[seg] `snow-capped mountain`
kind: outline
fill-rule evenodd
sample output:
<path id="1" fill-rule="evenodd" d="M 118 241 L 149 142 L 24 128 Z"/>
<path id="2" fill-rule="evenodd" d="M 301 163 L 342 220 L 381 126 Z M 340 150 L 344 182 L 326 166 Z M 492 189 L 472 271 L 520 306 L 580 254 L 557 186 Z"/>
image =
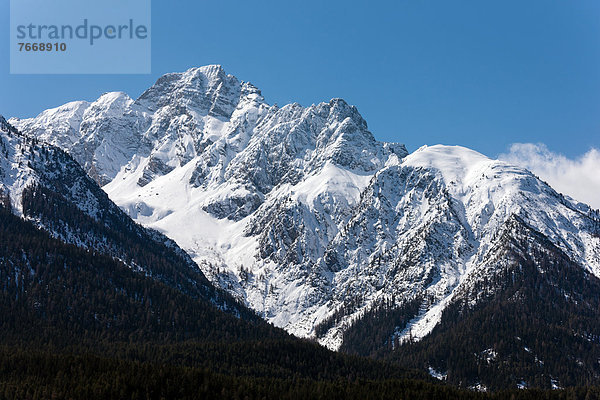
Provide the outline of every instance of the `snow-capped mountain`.
<path id="1" fill-rule="evenodd" d="M 61 242 L 77 246 L 95 254 L 106 255 L 126 265 L 132 270 L 165 284 L 194 298 L 209 302 L 236 315 L 255 319 L 254 313 L 248 311 L 224 292 L 215 288 L 198 269 L 193 260 L 170 239 L 158 232 L 138 225 L 128 217 L 86 173 L 72 157 L 60 149 L 20 132 L 0 116 L 0 206 L 10 210 L 14 215 L 31 222 L 37 227 Z"/>
<path id="2" fill-rule="evenodd" d="M 383 300 L 390 295 L 404 303 L 417 298 L 421 304 L 420 311 L 397 335 L 401 339 L 419 340 L 428 334 L 440 320 L 443 311 L 453 301 L 465 300 L 461 296 L 473 286 L 494 274 L 496 268 L 494 250 L 507 226 L 515 218 L 546 237 L 589 273 L 600 277 L 600 244 L 597 227 L 598 213 L 587 206 L 563 197 L 528 171 L 494 160 L 462 147 L 433 146 L 420 148 L 401 161 L 394 160 L 377 173 L 361 196 L 361 200 L 343 231 L 331 242 L 325 257 L 333 271 L 339 271 L 339 286 L 348 285 L 347 293 L 360 293 L 361 298 L 370 297 Z M 368 302 L 363 301 L 361 306 L 368 307 Z M 468 299 L 476 303 L 477 297 Z"/>
<path id="3" fill-rule="evenodd" d="M 163 76 L 135 101 L 122 93 L 107 93 L 93 103 L 75 102 L 44 112 L 35 118 L 9 121 L 20 130 L 61 147 L 71 154 L 103 188 L 112 200 L 140 224 L 159 230 L 172 239 L 192 257 L 211 281 L 231 293 L 269 321 L 297 335 L 315 338 L 331 349 L 342 346 L 346 330 L 370 312 L 382 306 L 411 310 L 406 322 L 389 331 L 389 342 L 397 344 L 422 339 L 438 325 L 445 309 L 466 299 L 473 304 L 494 292 L 493 286 L 475 296 L 472 292 L 498 271 L 499 242 L 515 223 L 537 232 L 562 251 L 589 276 L 600 277 L 599 212 L 560 194 L 526 170 L 484 156 L 466 148 L 447 146 L 423 147 L 409 155 L 403 145 L 376 141 L 356 108 L 339 99 L 307 107 L 292 104 L 281 107 L 267 104 L 257 88 L 228 74 L 219 66 L 208 66 Z"/>
<path id="4" fill-rule="evenodd" d="M 137 221 L 160 230 L 176 241 L 202 266 L 205 274 L 276 324 L 302 336 L 310 335 L 318 316 L 327 316 L 328 299 L 317 294 L 327 288 L 306 282 L 328 245 L 350 216 L 350 211 L 373 175 L 393 153 L 403 158 L 407 153 L 403 145 L 377 143 L 356 108 L 339 99 L 306 108 L 293 104 L 280 108 L 266 104 L 258 89 L 225 73 L 220 66 L 208 66 L 162 77 L 135 102 L 122 93 L 107 93 L 91 104 L 73 103 L 45 112 L 33 120 L 10 120 L 18 128 L 43 140 L 63 147 L 100 183 L 111 197 Z"/>

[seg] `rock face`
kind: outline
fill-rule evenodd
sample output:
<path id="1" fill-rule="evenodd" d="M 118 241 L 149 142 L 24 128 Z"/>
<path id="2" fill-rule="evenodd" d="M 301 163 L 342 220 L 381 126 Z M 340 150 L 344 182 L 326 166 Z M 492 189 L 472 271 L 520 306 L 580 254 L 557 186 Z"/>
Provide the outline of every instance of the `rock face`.
<path id="1" fill-rule="evenodd" d="M 508 228 L 518 220 L 557 246 L 588 275 L 600 277 L 600 240 L 598 236 L 598 212 L 561 195 L 527 171 L 484 156 L 466 148 L 443 146 L 424 147 L 409 155 L 403 145 L 376 141 L 356 108 L 339 99 L 307 107 L 292 103 L 281 108 L 267 104 L 257 88 L 226 74 L 220 66 L 208 66 L 165 75 L 135 101 L 121 93 L 107 93 L 93 103 L 77 102 L 44 112 L 34 119 L 9 121 L 23 131 L 67 150 L 133 220 L 161 231 L 189 253 L 212 282 L 231 293 L 268 320 L 296 335 L 315 338 L 334 350 L 344 342 L 344 331 L 379 306 L 411 310 L 405 321 L 389 332 L 390 343 L 424 338 L 439 323 L 444 309 L 460 301 L 477 302 L 479 297 L 472 293 L 495 272 L 495 249 Z"/>

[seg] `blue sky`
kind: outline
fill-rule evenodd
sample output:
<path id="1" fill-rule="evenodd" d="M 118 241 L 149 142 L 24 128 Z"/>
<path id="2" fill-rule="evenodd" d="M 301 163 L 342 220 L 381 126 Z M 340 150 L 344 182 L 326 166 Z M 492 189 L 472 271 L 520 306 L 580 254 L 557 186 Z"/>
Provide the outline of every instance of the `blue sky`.
<path id="1" fill-rule="evenodd" d="M 273 1 L 179 1 L 152 0 L 152 75 L 9 75 L 8 0 L 0 0 L 0 55 L 0 113 L 6 116 L 32 117 L 44 109 L 78 99 L 93 100 L 105 91 L 122 90 L 136 98 L 162 74 L 212 63 L 222 64 L 228 72 L 261 88 L 267 101 L 281 105 L 295 101 L 305 105 L 340 97 L 357 106 L 377 139 L 404 142 L 411 151 L 423 144 L 462 144 L 494 157 L 508 151 L 510 144 L 517 142 L 544 143 L 549 151 L 575 158 L 600 145 L 600 3 L 596 0 L 558 1 L 547 0 L 510 1 L 309 1 L 295 2 Z"/>

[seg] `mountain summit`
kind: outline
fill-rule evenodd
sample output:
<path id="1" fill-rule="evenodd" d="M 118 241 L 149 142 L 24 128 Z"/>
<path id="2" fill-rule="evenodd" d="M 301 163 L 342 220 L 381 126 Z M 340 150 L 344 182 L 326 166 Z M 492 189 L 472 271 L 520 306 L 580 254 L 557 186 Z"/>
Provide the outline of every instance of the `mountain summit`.
<path id="1" fill-rule="evenodd" d="M 207 278 L 259 313 L 263 318 L 299 336 L 314 338 L 329 348 L 374 355 L 410 349 L 422 367 L 448 371 L 448 380 L 484 385 L 485 375 L 458 370 L 447 354 L 422 352 L 418 347 L 421 340 L 436 340 L 442 331 L 456 332 L 455 321 L 469 321 L 475 310 L 505 296 L 515 282 L 523 282 L 523 296 L 511 298 L 514 304 L 542 287 L 555 288 L 560 299 L 578 299 L 593 308 L 597 299 L 585 298 L 595 290 L 600 273 L 600 216 L 596 210 L 558 193 L 528 171 L 457 146 L 425 146 L 409 155 L 402 144 L 377 142 L 356 108 L 339 99 L 305 107 L 295 103 L 280 107 L 267 104 L 258 88 L 225 73 L 222 67 L 213 65 L 165 75 L 135 101 L 122 93 L 107 93 L 93 103 L 75 102 L 44 112 L 35 118 L 9 121 L 23 132 L 63 148 L 75 158 L 112 199 L 137 222 L 165 233 L 191 256 Z M 598 337 L 586 320 L 569 332 L 556 333 L 581 338 Z M 559 277 L 573 273 L 587 283 L 584 288 L 560 281 Z M 494 340 L 476 354 L 493 349 L 499 340 L 515 342 L 519 332 Z M 599 374 L 598 365 L 583 365 L 590 375 Z M 522 376 L 509 378 L 518 383 L 532 374 L 525 369 Z M 513 350 L 495 357 L 514 361 Z M 554 370 L 547 373 L 567 381 L 571 378 Z M 581 360 L 580 350 L 572 350 L 573 364 Z M 473 365 L 483 365 L 483 358 L 474 358 Z M 555 264 L 549 262 L 549 254 L 557 257 Z M 538 385 L 550 385 L 550 377 Z"/>

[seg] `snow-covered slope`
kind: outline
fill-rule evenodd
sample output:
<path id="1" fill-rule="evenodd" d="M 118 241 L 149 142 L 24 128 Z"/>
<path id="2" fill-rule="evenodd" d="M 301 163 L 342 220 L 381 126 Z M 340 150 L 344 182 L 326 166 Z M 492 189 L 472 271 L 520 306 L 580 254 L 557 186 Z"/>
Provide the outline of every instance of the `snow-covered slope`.
<path id="1" fill-rule="evenodd" d="M 223 309 L 252 320 L 258 318 L 224 292 L 214 287 L 201 272 L 191 258 L 171 240 L 158 232 L 137 224 L 128 217 L 86 173 L 73 158 L 62 150 L 20 132 L 0 116 L 0 206 L 11 210 L 13 214 L 32 222 L 38 227 L 62 242 L 78 246 L 96 254 L 104 254 L 126 264 L 131 269 L 193 297 L 208 301 Z"/>
<path id="2" fill-rule="evenodd" d="M 528 171 L 486 157 L 463 147 L 438 145 L 420 148 L 400 162 L 391 162 L 377 174 L 363 194 L 362 199 L 349 222 L 331 244 L 327 256 L 333 260 L 334 270 L 340 270 L 337 287 L 349 286 L 345 294 L 360 293 L 360 299 L 372 297 L 371 301 L 357 302 L 357 308 L 392 296 L 400 306 L 416 298 L 422 304 L 420 312 L 406 327 L 401 327 L 397 334 L 400 339 L 420 339 L 430 332 L 440 320 L 443 310 L 460 294 L 469 292 L 469 287 L 494 274 L 489 262 L 494 259 L 493 248 L 508 222 L 515 217 L 545 236 L 589 272 L 600 277 L 600 240 L 598 236 L 598 214 L 587 206 L 563 197 Z"/>
<path id="3" fill-rule="evenodd" d="M 122 93 L 106 94 L 94 103 L 70 103 L 29 120 L 10 120 L 15 126 L 65 148 L 134 220 L 161 231 L 178 243 L 200 266 L 206 276 L 278 326 L 300 336 L 314 337 L 330 348 L 339 348 L 347 328 L 366 312 L 384 304 L 399 307 L 418 302 L 418 311 L 406 326 L 397 326 L 394 338 L 422 338 L 436 326 L 444 309 L 492 272 L 492 250 L 508 222 L 516 218 L 547 237 L 587 271 L 600 277 L 600 245 L 596 224 L 598 214 L 586 206 L 558 194 L 531 173 L 461 147 L 435 146 L 421 148 L 409 156 L 403 145 L 377 142 L 356 109 L 340 99 L 307 107 L 294 104 L 278 107 L 267 104 L 257 87 L 226 74 L 220 66 L 208 66 L 163 76 L 135 102 Z"/>

